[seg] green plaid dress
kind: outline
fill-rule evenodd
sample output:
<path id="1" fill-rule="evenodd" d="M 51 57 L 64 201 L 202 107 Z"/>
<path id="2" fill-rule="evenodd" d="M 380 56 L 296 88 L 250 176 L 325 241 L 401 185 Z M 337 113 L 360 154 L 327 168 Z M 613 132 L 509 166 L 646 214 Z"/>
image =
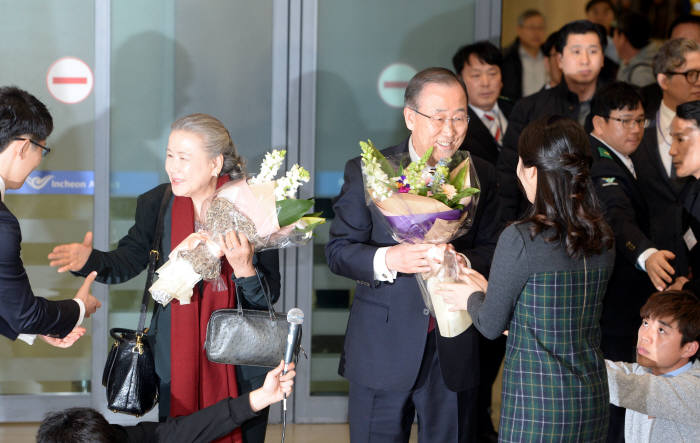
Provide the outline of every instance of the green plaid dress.
<path id="1" fill-rule="evenodd" d="M 512 225 L 506 229 L 499 240 L 490 274 L 488 293 L 477 312 L 471 305 L 469 311 L 478 315 L 474 323 L 480 331 L 491 329 L 490 338 L 507 328 L 509 332 L 503 377 L 501 419 L 498 440 L 506 442 L 591 442 L 604 441 L 607 435 L 609 398 L 605 365 L 599 346 L 601 336 L 599 323 L 602 310 L 602 300 L 611 271 L 614 257 L 612 252 L 582 260 L 571 260 L 560 245 L 545 242 L 541 234 L 531 241 L 526 225 Z M 511 312 L 500 324 L 492 319 L 499 313 Z"/>

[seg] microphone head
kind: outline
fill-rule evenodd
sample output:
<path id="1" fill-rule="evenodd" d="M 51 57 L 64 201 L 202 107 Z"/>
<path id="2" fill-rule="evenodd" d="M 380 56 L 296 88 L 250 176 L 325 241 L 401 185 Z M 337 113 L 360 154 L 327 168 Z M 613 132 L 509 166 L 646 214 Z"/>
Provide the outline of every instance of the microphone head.
<path id="1" fill-rule="evenodd" d="M 290 323 L 299 325 L 303 323 L 304 318 L 304 314 L 302 310 L 296 307 L 289 310 L 287 316 L 287 321 Z"/>

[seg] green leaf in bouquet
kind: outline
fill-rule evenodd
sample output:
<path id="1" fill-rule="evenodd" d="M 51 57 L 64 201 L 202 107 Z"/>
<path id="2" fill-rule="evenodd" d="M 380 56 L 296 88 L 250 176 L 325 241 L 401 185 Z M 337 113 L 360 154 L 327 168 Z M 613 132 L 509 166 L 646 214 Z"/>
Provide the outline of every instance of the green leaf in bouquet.
<path id="1" fill-rule="evenodd" d="M 326 222 L 326 218 L 315 216 L 303 216 L 300 220 L 302 226 L 298 228 L 304 232 L 308 232 L 313 230 L 317 226 Z"/>
<path id="2" fill-rule="evenodd" d="M 470 187 L 464 189 L 460 191 L 451 199 L 450 199 L 448 204 L 449 206 L 461 209 L 463 205 L 459 204 L 459 201 L 463 198 L 471 196 L 480 192 L 477 188 Z"/>
<path id="3" fill-rule="evenodd" d="M 469 164 L 469 160 L 466 159 L 456 167 L 450 174 L 449 183 L 455 187 L 459 191 L 467 188 L 469 184 L 468 181 L 469 170 L 470 170 Z"/>
<path id="4" fill-rule="evenodd" d="M 276 206 L 278 217 L 278 222 L 281 227 L 288 226 L 302 218 L 308 210 L 312 207 L 314 203 L 313 199 L 284 199 L 276 202 Z"/>
<path id="5" fill-rule="evenodd" d="M 371 154 L 376 160 L 379 164 L 382 170 L 390 177 L 396 177 L 396 171 L 391 165 L 384 155 L 378 150 L 370 139 L 366 142 L 362 141 L 358 142 L 363 150 L 368 150 Z"/>

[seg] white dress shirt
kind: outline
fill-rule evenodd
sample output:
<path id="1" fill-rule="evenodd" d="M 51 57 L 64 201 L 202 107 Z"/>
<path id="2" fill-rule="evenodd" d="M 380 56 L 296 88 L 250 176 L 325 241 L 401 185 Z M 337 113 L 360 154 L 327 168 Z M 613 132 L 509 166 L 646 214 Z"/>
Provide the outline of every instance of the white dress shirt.
<path id="1" fill-rule="evenodd" d="M 86 309 L 84 304 L 82 300 L 76 299 L 72 299 L 78 304 L 80 312 L 78 321 L 75 326 L 81 325 L 84 318 Z M 32 345 L 36 338 L 36 334 L 26 334 L 20 333 L 17 338 L 27 343 L 27 344 Z M 0 175 L 0 201 L 4 201 L 4 197 L 6 189 L 5 183 L 2 177 Z"/>
<path id="2" fill-rule="evenodd" d="M 469 108 L 471 108 L 495 138 L 495 129 L 496 127 L 500 129 L 500 136 L 499 145 L 501 144 L 508 125 L 508 121 L 496 102 L 491 110 L 486 111 L 469 104 Z M 495 119 L 494 121 L 489 120 L 484 114 L 490 113 Z"/>

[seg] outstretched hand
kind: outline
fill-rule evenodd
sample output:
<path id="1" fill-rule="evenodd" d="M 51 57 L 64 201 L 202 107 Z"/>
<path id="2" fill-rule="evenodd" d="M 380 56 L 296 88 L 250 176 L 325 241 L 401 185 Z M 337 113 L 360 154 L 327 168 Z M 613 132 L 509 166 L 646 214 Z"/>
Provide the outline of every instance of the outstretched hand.
<path id="1" fill-rule="evenodd" d="M 85 235 L 82 243 L 73 243 L 60 245 L 56 246 L 48 256 L 50 266 L 54 267 L 58 266 L 58 273 L 69 271 L 77 272 L 84 267 L 92 251 L 93 233 L 88 231 Z"/>
<path id="2" fill-rule="evenodd" d="M 85 318 L 87 318 L 91 315 L 96 312 L 97 309 L 101 307 L 101 302 L 95 297 L 90 293 L 91 285 L 94 281 L 97 275 L 97 271 L 92 271 L 85 279 L 83 283 L 76 294 L 75 299 L 80 299 L 83 303 L 85 307 Z"/>
<path id="3" fill-rule="evenodd" d="M 290 363 L 286 374 L 282 375 L 285 363 L 281 360 L 279 365 L 267 373 L 263 386 L 251 392 L 249 397 L 250 405 L 253 411 L 257 412 L 272 404 L 280 401 L 291 394 L 295 376 L 294 363 Z"/>
<path id="4" fill-rule="evenodd" d="M 71 346 L 81 337 L 86 333 L 86 329 L 83 327 L 77 326 L 67 335 L 65 337 L 61 338 L 50 337 L 45 335 L 39 335 L 40 339 L 52 346 L 60 348 L 67 348 Z"/>

